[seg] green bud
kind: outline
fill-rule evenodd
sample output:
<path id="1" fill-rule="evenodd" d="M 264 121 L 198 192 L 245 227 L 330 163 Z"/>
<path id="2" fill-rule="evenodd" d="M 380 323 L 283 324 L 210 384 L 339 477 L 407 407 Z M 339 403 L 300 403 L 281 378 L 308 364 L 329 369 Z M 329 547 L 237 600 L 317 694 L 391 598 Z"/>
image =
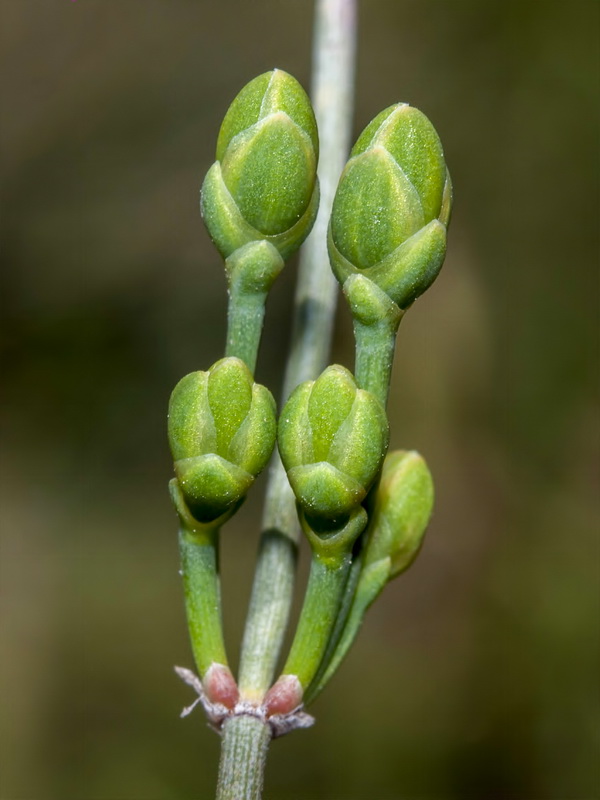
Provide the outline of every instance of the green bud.
<path id="1" fill-rule="evenodd" d="M 389 432 L 387 419 L 381 403 L 369 392 L 358 389 L 351 373 L 342 366 L 334 365 L 327 368 L 316 381 L 309 381 L 296 388 L 287 402 L 280 417 L 278 439 L 280 454 L 298 502 L 308 519 L 309 523 L 336 524 L 349 515 L 363 500 L 377 475 L 388 444 Z"/>
<path id="2" fill-rule="evenodd" d="M 168 429 L 170 446 L 175 464 L 175 472 L 185 500 L 193 516 L 201 522 L 209 522 L 221 516 L 242 500 L 256 477 L 267 464 L 274 446 L 276 435 L 276 416 L 274 398 L 266 388 L 253 382 L 252 374 L 239 358 L 229 357 L 218 361 L 207 372 L 199 371 L 185 376 L 176 386 L 171 396 Z"/>
<path id="3" fill-rule="evenodd" d="M 365 570 L 375 563 L 389 559 L 390 564 L 388 580 L 398 575 L 410 566 L 418 554 L 432 510 L 434 494 L 432 477 L 423 458 L 417 452 L 395 451 L 386 455 L 369 522 L 369 537 L 365 557 Z"/>
<path id="4" fill-rule="evenodd" d="M 316 123 L 308 96 L 294 78 L 282 70 L 274 70 L 257 77 L 243 88 L 231 105 L 223 121 L 217 143 L 216 162 L 207 173 L 202 190 L 201 207 L 204 220 L 212 239 L 225 259 L 239 247 L 253 241 L 268 240 L 285 259 L 298 248 L 311 230 L 317 212 L 319 196 L 316 172 L 318 156 L 318 139 Z"/>
<path id="5" fill-rule="evenodd" d="M 397 104 L 381 112 L 366 128 L 357 141 L 340 179 L 333 206 L 329 229 L 328 246 L 333 270 L 342 285 L 351 274 L 361 273 L 367 276 L 401 308 L 405 308 L 430 286 L 441 268 L 445 254 L 447 225 L 449 221 L 452 195 L 450 180 L 439 138 L 429 120 L 419 111 L 406 104 Z"/>

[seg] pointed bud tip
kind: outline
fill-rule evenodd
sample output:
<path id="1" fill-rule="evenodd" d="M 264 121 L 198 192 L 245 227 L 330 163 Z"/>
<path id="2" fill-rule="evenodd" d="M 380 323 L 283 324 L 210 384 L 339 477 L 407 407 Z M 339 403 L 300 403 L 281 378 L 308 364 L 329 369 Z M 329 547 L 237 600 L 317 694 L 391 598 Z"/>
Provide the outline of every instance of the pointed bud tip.
<path id="1" fill-rule="evenodd" d="M 296 250 L 309 233 L 315 219 L 319 198 L 316 170 L 319 146 L 316 122 L 308 96 L 296 79 L 283 70 L 275 69 L 253 79 L 239 92 L 226 113 L 217 141 L 216 162 L 209 171 L 203 184 L 201 206 L 203 219 L 215 244 L 225 258 L 248 242 L 268 238 L 285 259 Z"/>
<path id="2" fill-rule="evenodd" d="M 439 272 L 445 255 L 445 232 L 449 223 L 452 200 L 451 185 L 439 136 L 428 118 L 418 109 L 403 102 L 386 108 L 369 123 L 358 138 L 340 180 L 333 203 L 328 235 L 328 248 L 332 269 L 342 285 L 350 275 L 363 272 L 403 310 L 429 287 Z M 443 242 L 433 241 L 429 226 L 435 224 L 444 230 Z"/>

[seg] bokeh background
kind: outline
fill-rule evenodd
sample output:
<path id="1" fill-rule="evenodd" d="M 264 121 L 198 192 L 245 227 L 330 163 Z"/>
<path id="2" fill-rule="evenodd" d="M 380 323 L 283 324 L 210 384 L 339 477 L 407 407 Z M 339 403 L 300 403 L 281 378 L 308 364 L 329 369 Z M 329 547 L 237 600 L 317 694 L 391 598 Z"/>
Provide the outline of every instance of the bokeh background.
<path id="1" fill-rule="evenodd" d="M 411 310 L 401 327 L 390 406 L 394 446 L 416 448 L 427 456 L 436 479 L 438 504 L 418 563 L 379 600 L 341 672 L 314 706 L 317 726 L 273 743 L 265 797 L 295 800 L 463 800 L 589 800 L 599 797 L 599 626 L 597 334 L 598 178 L 597 133 L 599 10 L 596 0 L 362 0 L 354 133 L 391 102 L 406 100 L 426 111 L 441 135 L 455 183 L 456 203 L 447 262 L 436 284 Z M 0 0 L 2 212 L 2 557 L 0 794 L 3 800 L 161 800 L 212 796 L 220 744 L 198 712 L 182 722 L 177 715 L 192 694 L 172 673 L 172 664 L 191 665 L 178 572 L 175 519 L 165 489 L 172 470 L 164 431 L 170 389 L 184 373 L 207 366 L 223 354 L 226 304 L 223 270 L 198 215 L 198 186 L 212 161 L 219 122 L 237 91 L 254 75 L 278 65 L 309 86 L 312 6 L 308 0 Z M 227 637 L 235 660 L 250 589 L 264 486 L 263 480 L 226 532 L 222 559 Z M 257 378 L 278 392 L 286 353 L 295 269 L 291 264 L 271 294 Z M 348 311 L 340 303 L 332 360 L 352 365 L 352 338 Z"/>

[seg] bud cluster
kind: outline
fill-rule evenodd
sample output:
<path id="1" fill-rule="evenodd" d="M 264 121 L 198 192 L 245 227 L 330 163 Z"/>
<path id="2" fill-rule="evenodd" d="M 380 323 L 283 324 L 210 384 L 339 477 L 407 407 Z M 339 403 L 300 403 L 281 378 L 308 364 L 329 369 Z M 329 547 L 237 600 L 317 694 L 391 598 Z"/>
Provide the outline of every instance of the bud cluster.
<path id="1" fill-rule="evenodd" d="M 237 96 L 225 116 L 217 139 L 216 160 L 203 180 L 201 214 L 213 241 L 224 260 L 229 293 L 226 356 L 205 371 L 192 372 L 177 384 L 170 400 L 168 430 L 176 477 L 170 487 L 179 518 L 186 607 L 194 654 L 207 696 L 230 713 L 238 702 L 238 688 L 227 664 L 221 624 L 217 550 L 219 529 L 240 506 L 258 474 L 266 467 L 276 443 L 312 553 L 309 581 L 296 633 L 282 674 L 273 686 L 240 683 L 239 703 L 259 705 L 262 716 L 291 716 L 304 699 L 314 698 L 335 671 L 355 637 L 367 609 L 389 580 L 403 572 L 417 556 L 433 505 L 433 481 L 424 460 L 416 452 L 396 451 L 386 455 L 390 437 L 386 407 L 397 329 L 405 310 L 432 284 L 443 263 L 453 192 L 439 137 L 424 114 L 403 102 L 383 110 L 362 132 L 340 179 L 329 222 L 328 247 L 332 270 L 342 286 L 353 316 L 356 350 L 354 373 L 337 364 L 293 390 L 278 419 L 270 390 L 253 381 L 267 295 L 285 260 L 297 249 L 313 227 L 319 203 L 317 126 L 308 96 L 294 78 L 279 69 L 255 77 Z M 256 596 L 264 600 L 271 588 L 261 584 Z"/>

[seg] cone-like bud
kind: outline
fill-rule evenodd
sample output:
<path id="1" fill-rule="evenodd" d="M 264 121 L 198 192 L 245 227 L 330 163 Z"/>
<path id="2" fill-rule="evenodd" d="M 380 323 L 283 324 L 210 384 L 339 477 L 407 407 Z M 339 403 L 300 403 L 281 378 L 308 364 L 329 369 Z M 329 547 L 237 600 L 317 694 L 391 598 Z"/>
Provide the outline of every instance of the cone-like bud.
<path id="1" fill-rule="evenodd" d="M 316 172 L 318 156 L 318 135 L 313 111 L 308 97 L 298 82 L 283 70 L 274 70 L 257 77 L 244 87 L 234 100 L 225 117 L 218 137 L 216 161 L 207 174 L 203 185 L 201 202 L 202 214 L 211 237 L 225 259 L 239 247 L 253 241 L 268 240 L 285 259 L 298 248 L 312 228 L 318 207 L 319 196 Z"/>
<path id="2" fill-rule="evenodd" d="M 432 510 L 434 494 L 432 477 L 424 460 L 416 451 L 395 451 L 386 455 L 369 522 L 370 535 L 365 555 L 364 570 L 366 574 L 371 564 L 390 558 L 388 580 L 400 574 L 411 564 L 418 554 Z"/>
<path id="3" fill-rule="evenodd" d="M 255 383 L 249 370 L 240 359 L 229 357 L 218 361 L 207 372 L 199 371 L 185 376 L 177 385 L 172 394 L 169 409 L 169 441 L 175 465 L 175 472 L 186 502 L 193 516 L 200 522 L 210 522 L 221 516 L 242 500 L 256 477 L 266 465 L 274 447 L 276 435 L 276 420 L 275 403 L 271 394 L 265 387 Z"/>
<path id="4" fill-rule="evenodd" d="M 362 502 L 377 475 L 388 445 L 389 431 L 385 411 L 376 397 L 369 392 L 358 389 L 351 373 L 342 366 L 334 365 L 327 368 L 316 381 L 309 381 L 296 388 L 286 404 L 280 417 L 278 438 L 280 454 L 298 502 L 311 525 L 341 522 Z"/>
<path id="5" fill-rule="evenodd" d="M 420 111 L 406 104 L 397 104 L 381 112 L 366 128 L 358 139 L 340 179 L 332 210 L 328 240 L 330 259 L 337 278 L 343 284 L 351 274 L 362 273 L 387 293 L 400 308 L 404 309 L 429 287 L 441 269 L 446 250 L 446 229 L 449 221 L 452 195 L 451 184 L 440 141 L 431 123 Z"/>

